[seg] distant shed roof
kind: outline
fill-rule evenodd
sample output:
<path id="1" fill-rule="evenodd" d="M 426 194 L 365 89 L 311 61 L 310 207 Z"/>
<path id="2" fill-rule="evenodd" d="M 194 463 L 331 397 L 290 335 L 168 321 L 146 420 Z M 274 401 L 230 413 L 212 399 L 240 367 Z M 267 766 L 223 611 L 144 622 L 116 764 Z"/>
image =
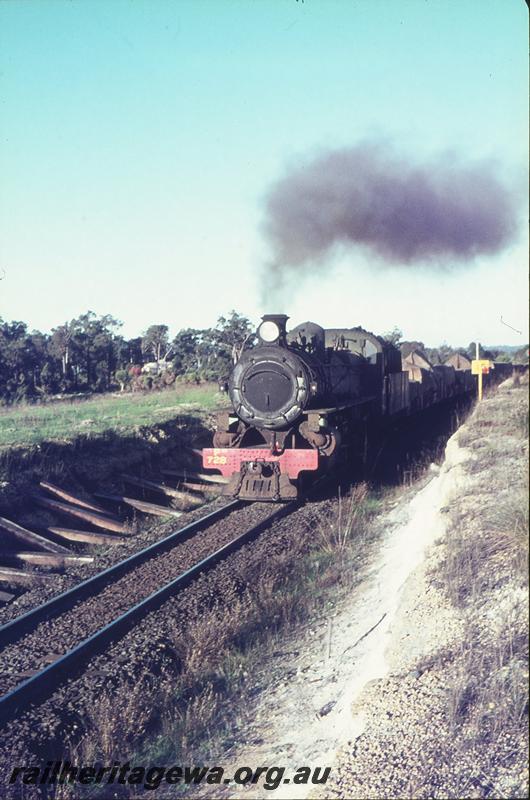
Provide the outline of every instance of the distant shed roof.
<path id="1" fill-rule="evenodd" d="M 407 355 L 406 358 L 402 358 L 402 362 L 405 368 L 408 366 L 413 366 L 421 368 L 427 370 L 432 370 L 432 364 L 424 353 L 419 350 L 414 350 Z"/>
<path id="2" fill-rule="evenodd" d="M 451 356 L 445 361 L 445 365 L 454 367 L 455 370 L 462 371 L 466 371 L 471 370 L 471 361 L 468 356 L 461 353 L 456 353 Z"/>

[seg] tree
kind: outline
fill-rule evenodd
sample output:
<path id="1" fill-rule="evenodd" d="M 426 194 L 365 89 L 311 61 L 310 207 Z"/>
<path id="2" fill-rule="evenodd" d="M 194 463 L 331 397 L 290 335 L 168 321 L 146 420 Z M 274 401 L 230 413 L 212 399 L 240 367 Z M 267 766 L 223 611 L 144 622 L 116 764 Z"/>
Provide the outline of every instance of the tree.
<path id="1" fill-rule="evenodd" d="M 120 336 L 119 347 L 119 359 L 121 364 L 138 364 L 142 362 L 142 337 L 137 337 L 127 340 L 123 340 Z"/>
<path id="2" fill-rule="evenodd" d="M 165 363 L 173 351 L 174 347 L 169 343 L 168 326 L 159 324 L 150 326 L 144 334 L 142 338 L 142 352 L 152 354 L 157 366 L 157 375 L 160 371 L 160 364 Z"/>
<path id="3" fill-rule="evenodd" d="M 444 364 L 450 356 L 457 352 L 445 342 L 434 348 L 426 348 L 425 352 L 431 364 L 436 365 Z"/>
<path id="4" fill-rule="evenodd" d="M 383 334 L 383 338 L 387 341 L 399 347 L 400 342 L 403 337 L 403 332 L 399 328 L 395 327 L 392 330 Z"/>
<path id="5" fill-rule="evenodd" d="M 67 379 L 69 372 L 72 340 L 75 332 L 73 325 L 67 322 L 52 330 L 51 340 L 49 346 L 50 353 L 60 359 L 63 378 Z"/>
<path id="6" fill-rule="evenodd" d="M 255 330 L 249 319 L 232 310 L 228 318 L 221 316 L 218 320 L 216 326 L 208 332 L 209 350 L 207 366 L 209 379 L 216 380 L 226 376 L 237 357 L 245 341 Z"/>
<path id="7" fill-rule="evenodd" d="M 248 319 L 233 310 L 228 317 L 220 316 L 215 327 L 203 330 L 190 328 L 181 330 L 173 340 L 173 365 L 176 374 L 181 375 L 185 379 L 217 380 L 226 375 L 230 368 L 236 351 L 240 348 L 247 337 L 254 332 L 254 328 Z"/>
<path id="8" fill-rule="evenodd" d="M 127 340 L 119 334 L 120 322 L 109 314 L 100 316 L 89 310 L 78 317 L 55 327 L 49 335 L 33 330 L 30 334 L 25 323 L 18 321 L 7 322 L 0 318 L 0 403 L 11 403 L 23 399 L 32 400 L 59 391 L 65 392 L 80 389 L 104 391 L 119 383 L 123 392 L 128 383 L 132 389 L 168 386 L 174 382 L 176 372 L 186 380 L 216 380 L 226 375 L 235 356 L 245 340 L 255 330 L 248 319 L 234 311 L 227 316 L 220 317 L 214 328 L 181 330 L 170 343 L 167 325 L 151 325 L 142 336 Z M 157 375 L 153 383 L 152 377 L 142 375 L 142 363 L 147 353 L 157 362 Z"/>
<path id="9" fill-rule="evenodd" d="M 100 390 L 104 390 L 110 387 L 113 373 L 117 365 L 115 349 L 116 337 L 116 330 L 123 324 L 109 314 L 99 317 L 93 312 L 89 311 L 81 316 L 75 321 L 79 337 L 83 343 L 82 349 L 84 357 L 83 364 L 88 388 Z"/>
<path id="10" fill-rule="evenodd" d="M 35 378 L 35 373 L 37 365 L 37 354 L 27 330 L 25 323 L 19 321 L 5 322 L 0 317 L 0 396 L 4 402 L 10 403 L 25 399 L 30 399 L 36 395 Z"/>
<path id="11" fill-rule="evenodd" d="M 197 329 L 188 328 L 180 331 L 173 340 L 173 363 L 174 369 L 177 374 L 186 374 L 190 372 L 199 370 L 205 353 L 204 342 L 204 332 Z"/>
<path id="12" fill-rule="evenodd" d="M 470 342 L 467 348 L 466 353 L 468 356 L 472 360 L 477 358 L 476 349 L 476 342 Z M 481 359 L 487 358 L 486 351 L 480 344 L 479 349 L 478 358 Z"/>
<path id="13" fill-rule="evenodd" d="M 40 392 L 45 395 L 52 394 L 58 390 L 60 377 L 59 372 L 56 370 L 53 362 L 47 361 L 42 367 L 40 371 L 40 379 L 39 386 L 37 387 Z"/>
<path id="14" fill-rule="evenodd" d="M 79 384 L 90 390 L 104 390 L 110 387 L 113 373 L 119 365 L 119 344 L 122 339 L 115 333 L 122 323 L 110 315 L 97 316 L 94 312 L 89 311 L 53 330 L 49 347 L 51 355 L 60 360 L 64 389 L 78 388 Z"/>
<path id="15" fill-rule="evenodd" d="M 529 364 L 529 345 L 527 344 L 515 352 L 513 358 L 513 363 L 524 364 Z"/>

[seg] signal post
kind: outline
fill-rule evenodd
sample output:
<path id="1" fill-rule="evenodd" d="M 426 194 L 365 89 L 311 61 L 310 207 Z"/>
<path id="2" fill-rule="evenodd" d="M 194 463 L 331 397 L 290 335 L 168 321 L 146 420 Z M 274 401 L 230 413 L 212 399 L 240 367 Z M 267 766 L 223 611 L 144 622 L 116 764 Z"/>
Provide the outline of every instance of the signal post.
<path id="1" fill-rule="evenodd" d="M 491 361 L 486 359 L 474 359 L 471 363 L 471 370 L 473 374 L 478 376 L 478 398 L 481 402 L 483 395 L 483 375 L 488 374 L 493 365 Z"/>

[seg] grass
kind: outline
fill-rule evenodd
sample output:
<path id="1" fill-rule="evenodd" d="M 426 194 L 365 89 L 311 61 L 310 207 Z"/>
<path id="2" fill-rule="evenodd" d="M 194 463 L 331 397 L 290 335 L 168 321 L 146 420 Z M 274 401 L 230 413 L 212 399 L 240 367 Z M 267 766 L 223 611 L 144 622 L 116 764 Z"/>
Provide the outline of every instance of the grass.
<path id="1" fill-rule="evenodd" d="M 327 555 L 340 556 L 351 549 L 353 535 L 356 535 L 356 544 L 362 539 L 364 527 L 363 523 L 368 513 L 367 501 L 368 493 L 368 487 L 364 482 L 355 486 L 345 498 L 339 495 L 336 513 L 327 518 L 317 520 L 315 528 L 322 552 Z"/>
<path id="2" fill-rule="evenodd" d="M 469 796 L 467 783 L 471 769 L 480 774 L 481 785 L 495 797 L 521 796 L 527 776 L 525 769 L 527 746 L 528 688 L 528 624 L 527 609 L 528 577 L 528 401 L 526 377 L 491 393 L 476 409 L 459 438 L 460 444 L 470 450 L 473 456 L 466 468 L 469 485 L 452 513 L 444 547 L 444 562 L 437 578 L 464 624 L 464 635 L 454 653 L 440 652 L 430 665 L 442 670 L 448 690 L 447 723 L 451 733 L 446 753 L 440 753 L 440 758 L 452 763 L 459 781 L 461 796 Z M 482 790 L 473 796 L 484 797 Z M 498 785 L 499 775 L 504 783 Z"/>
<path id="3" fill-rule="evenodd" d="M 177 385 L 177 387 L 158 392 L 111 394 L 102 395 L 84 400 L 66 400 L 38 405 L 21 405 L 0 410 L 0 448 L 15 446 L 30 446 L 46 441 L 69 441 L 81 434 L 95 434 L 110 430 L 123 431 L 133 430 L 139 426 L 165 422 L 189 410 L 209 411 L 222 404 L 223 399 L 214 383 L 196 386 Z"/>

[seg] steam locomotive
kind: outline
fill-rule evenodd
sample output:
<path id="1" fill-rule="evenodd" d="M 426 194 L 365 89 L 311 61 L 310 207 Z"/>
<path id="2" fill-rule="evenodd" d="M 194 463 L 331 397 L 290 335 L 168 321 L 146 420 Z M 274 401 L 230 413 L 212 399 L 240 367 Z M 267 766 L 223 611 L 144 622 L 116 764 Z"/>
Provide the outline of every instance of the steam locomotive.
<path id="1" fill-rule="evenodd" d="M 203 467 L 220 471 L 228 480 L 224 493 L 245 500 L 288 500 L 296 498 L 301 474 L 320 471 L 332 465 L 347 447 L 360 452 L 367 447 L 368 425 L 381 426 L 475 391 L 475 383 L 468 365 L 431 365 L 422 353 L 415 351 L 404 359 L 395 345 L 359 327 L 348 329 L 325 329 L 312 322 L 306 322 L 287 332 L 288 315 L 266 314 L 254 335 L 247 340 L 238 354 L 226 387 L 232 405 L 218 413 L 212 448 L 203 449 Z"/>

